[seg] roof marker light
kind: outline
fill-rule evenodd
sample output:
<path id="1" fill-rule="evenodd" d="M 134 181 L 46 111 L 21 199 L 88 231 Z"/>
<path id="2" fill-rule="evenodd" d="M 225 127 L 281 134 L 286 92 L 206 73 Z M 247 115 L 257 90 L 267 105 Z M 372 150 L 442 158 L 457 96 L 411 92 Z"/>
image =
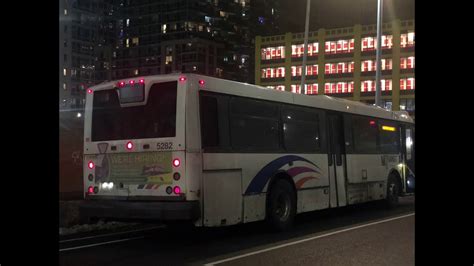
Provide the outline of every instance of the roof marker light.
<path id="1" fill-rule="evenodd" d="M 135 82 L 134 80 L 130 80 L 129 82 L 132 86 Z"/>
<path id="2" fill-rule="evenodd" d="M 370 126 L 371 124 L 372 126 L 376 124 L 377 123 L 373 120 L 371 120 L 370 122 Z"/>
<path id="3" fill-rule="evenodd" d="M 87 93 L 90 94 L 94 93 L 93 92 L 91 89 L 87 89 Z"/>
<path id="4" fill-rule="evenodd" d="M 203 86 L 205 83 L 205 81 L 203 80 L 199 80 L 199 85 Z"/>
<path id="5" fill-rule="evenodd" d="M 140 79 L 139 82 L 140 84 L 144 84 L 144 79 Z"/>
<path id="6" fill-rule="evenodd" d="M 186 77 L 181 77 L 180 76 L 179 81 L 182 82 L 186 81 Z"/>
<path id="7" fill-rule="evenodd" d="M 118 84 L 118 87 L 124 87 L 125 83 L 126 82 L 121 81 L 123 82 L 119 82 Z"/>
<path id="8" fill-rule="evenodd" d="M 128 143 L 127 141 L 126 147 L 128 150 L 132 150 L 134 145 L 133 144 L 130 140 Z"/>

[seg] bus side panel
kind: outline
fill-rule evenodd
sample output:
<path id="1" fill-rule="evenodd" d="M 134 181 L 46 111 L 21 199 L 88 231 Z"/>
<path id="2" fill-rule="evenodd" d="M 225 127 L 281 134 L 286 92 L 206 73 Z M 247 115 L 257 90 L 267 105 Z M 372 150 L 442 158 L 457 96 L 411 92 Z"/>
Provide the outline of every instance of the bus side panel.
<path id="1" fill-rule="evenodd" d="M 347 161 L 348 183 L 362 183 L 380 181 L 385 181 L 387 178 L 387 172 L 386 168 L 382 163 L 382 154 L 347 154 Z"/>
<path id="2" fill-rule="evenodd" d="M 325 188 L 319 188 L 303 190 L 299 190 L 297 198 L 298 203 L 297 204 L 297 213 L 301 213 L 311 211 L 324 209 L 329 208 L 329 187 Z"/>
<path id="3" fill-rule="evenodd" d="M 244 223 L 263 220 L 263 219 L 265 219 L 266 212 L 265 214 L 266 208 L 266 194 L 262 193 L 263 194 L 260 194 L 244 196 Z"/>
<path id="4" fill-rule="evenodd" d="M 236 224 L 242 222 L 242 190 L 241 188 L 242 170 L 216 170 L 214 171 L 203 171 L 203 177 L 204 195 L 203 199 L 204 205 L 204 225 L 210 227 Z"/>

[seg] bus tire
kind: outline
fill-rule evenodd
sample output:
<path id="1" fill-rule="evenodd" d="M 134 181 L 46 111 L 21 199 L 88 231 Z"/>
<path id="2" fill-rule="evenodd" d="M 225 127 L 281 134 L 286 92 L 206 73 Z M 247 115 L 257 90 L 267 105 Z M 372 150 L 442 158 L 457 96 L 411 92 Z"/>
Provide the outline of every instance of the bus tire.
<path id="1" fill-rule="evenodd" d="M 296 195 L 294 189 L 291 184 L 287 181 L 283 179 L 278 179 L 272 186 L 267 199 L 267 216 L 266 214 L 267 221 L 273 230 L 279 231 L 283 231 L 288 229 L 292 227 L 294 219 L 296 212 Z"/>
<path id="2" fill-rule="evenodd" d="M 392 174 L 388 177 L 387 188 L 386 204 L 388 208 L 393 208 L 399 205 L 399 201 L 400 187 L 400 183 L 397 177 L 393 174 Z"/>

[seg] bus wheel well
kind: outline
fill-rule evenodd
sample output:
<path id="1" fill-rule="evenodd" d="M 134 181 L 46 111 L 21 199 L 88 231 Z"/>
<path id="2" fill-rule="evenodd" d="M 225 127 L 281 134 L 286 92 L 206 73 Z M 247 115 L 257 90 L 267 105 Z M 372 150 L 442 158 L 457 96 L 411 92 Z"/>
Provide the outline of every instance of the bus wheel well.
<path id="1" fill-rule="evenodd" d="M 267 194 L 269 194 L 271 191 L 272 187 L 276 182 L 277 180 L 282 179 L 288 182 L 292 186 L 296 196 L 295 202 L 297 202 L 297 192 L 296 187 L 293 180 L 289 174 L 285 172 L 279 172 L 272 177 L 269 183 L 267 190 Z"/>
<path id="2" fill-rule="evenodd" d="M 401 180 L 401 177 L 398 171 L 394 169 L 390 172 L 389 177 L 391 176 L 395 177 L 398 183 L 400 189 L 399 190 L 399 195 L 403 194 L 402 193 L 403 188 Z"/>

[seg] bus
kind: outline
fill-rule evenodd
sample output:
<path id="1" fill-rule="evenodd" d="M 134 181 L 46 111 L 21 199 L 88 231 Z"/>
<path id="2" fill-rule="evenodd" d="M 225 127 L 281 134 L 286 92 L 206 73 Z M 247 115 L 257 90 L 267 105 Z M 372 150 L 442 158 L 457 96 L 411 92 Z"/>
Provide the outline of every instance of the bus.
<path id="1" fill-rule="evenodd" d="M 275 90 L 254 85 L 194 74 L 166 74 L 127 79 L 99 84 L 87 89 L 84 122 L 84 202 L 80 208 L 82 219 L 123 219 L 161 221 L 167 223 L 188 221 L 199 227 L 218 227 L 265 220 L 276 230 L 285 230 L 292 226 L 296 214 L 378 200 L 385 201 L 389 207 L 397 205 L 399 197 L 414 193 L 415 172 L 414 161 L 415 122 L 404 112 L 395 112 L 353 101 L 321 95 L 312 96 Z"/>

